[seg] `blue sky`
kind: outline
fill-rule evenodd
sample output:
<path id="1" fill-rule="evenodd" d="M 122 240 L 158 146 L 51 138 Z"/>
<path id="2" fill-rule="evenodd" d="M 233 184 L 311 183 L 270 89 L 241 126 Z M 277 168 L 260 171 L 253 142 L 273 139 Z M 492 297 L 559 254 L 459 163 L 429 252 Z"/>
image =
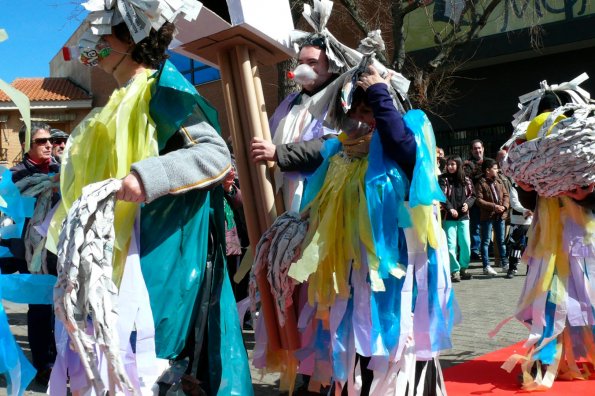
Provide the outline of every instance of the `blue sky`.
<path id="1" fill-rule="evenodd" d="M 0 44 L 0 78 L 9 83 L 17 77 L 49 77 L 49 63 L 53 56 L 60 51 L 66 41 L 76 29 L 87 13 L 81 5 L 82 1 L 70 0 L 0 0 L 0 27 L 6 30 L 8 34 L 8 39 Z"/>

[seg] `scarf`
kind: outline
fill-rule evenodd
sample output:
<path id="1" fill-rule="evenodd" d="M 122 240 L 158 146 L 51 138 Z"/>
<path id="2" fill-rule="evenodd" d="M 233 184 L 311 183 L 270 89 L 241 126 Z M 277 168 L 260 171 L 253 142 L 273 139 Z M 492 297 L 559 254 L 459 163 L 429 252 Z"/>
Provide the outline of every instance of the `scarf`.
<path id="1" fill-rule="evenodd" d="M 28 164 L 36 168 L 41 172 L 46 174 L 49 173 L 50 164 L 51 162 L 51 158 L 45 159 L 47 160 L 42 160 L 38 162 L 34 161 L 29 155 L 26 155 L 26 160 Z"/>

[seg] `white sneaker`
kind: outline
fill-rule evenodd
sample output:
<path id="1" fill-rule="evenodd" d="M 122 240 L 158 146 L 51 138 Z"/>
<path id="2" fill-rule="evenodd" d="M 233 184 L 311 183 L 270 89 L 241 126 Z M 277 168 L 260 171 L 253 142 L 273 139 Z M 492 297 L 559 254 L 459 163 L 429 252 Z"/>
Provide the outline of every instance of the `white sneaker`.
<path id="1" fill-rule="evenodd" d="M 483 271 L 484 275 L 495 276 L 498 274 L 492 267 L 488 265 L 488 266 L 483 269 Z"/>

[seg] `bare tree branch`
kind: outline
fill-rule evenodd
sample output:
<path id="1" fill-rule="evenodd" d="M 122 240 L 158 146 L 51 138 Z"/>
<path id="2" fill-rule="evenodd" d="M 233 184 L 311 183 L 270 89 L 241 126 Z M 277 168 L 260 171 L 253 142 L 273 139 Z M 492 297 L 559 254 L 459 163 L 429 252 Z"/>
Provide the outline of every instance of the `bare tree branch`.
<path id="1" fill-rule="evenodd" d="M 464 34 L 460 36 L 451 38 L 448 43 L 444 43 L 438 55 L 433 60 L 429 62 L 429 67 L 432 69 L 436 69 L 442 65 L 446 60 L 450 58 L 455 50 L 461 46 L 468 43 L 474 39 L 477 38 L 480 32 L 485 26 L 490 16 L 496 8 L 504 0 L 492 0 L 485 8 L 477 21 L 477 22 L 472 23 L 468 31 Z M 475 18 L 477 11 L 475 7 L 471 7 L 471 12 Z"/>

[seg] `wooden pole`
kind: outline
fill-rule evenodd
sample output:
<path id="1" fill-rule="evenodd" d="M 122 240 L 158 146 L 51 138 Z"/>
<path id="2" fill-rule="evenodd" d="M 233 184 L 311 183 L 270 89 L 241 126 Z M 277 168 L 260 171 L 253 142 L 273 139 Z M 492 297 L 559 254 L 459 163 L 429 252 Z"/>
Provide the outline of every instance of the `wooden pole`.
<path id="1" fill-rule="evenodd" d="M 218 54 L 220 71 L 222 78 L 222 85 L 231 137 L 240 180 L 250 180 L 250 160 L 248 156 L 249 152 L 245 146 L 241 137 L 241 128 L 238 104 L 236 100 L 236 95 L 233 89 L 233 79 L 228 53 L 221 52 Z M 253 251 L 262 233 L 262 227 L 259 223 L 257 213 L 253 210 L 244 210 L 245 214 L 249 239 Z M 255 208 L 253 184 L 244 182 L 241 186 L 243 192 L 242 196 L 244 204 L 247 208 Z"/>
<path id="2" fill-rule="evenodd" d="M 261 187 L 262 183 L 256 170 L 256 165 L 252 162 L 251 155 L 251 143 L 254 132 L 255 125 L 250 119 L 250 114 L 248 110 L 250 99 L 244 94 L 241 71 L 241 67 L 238 63 L 234 50 L 230 50 L 229 54 L 232 71 L 234 79 L 235 99 L 238 106 L 238 112 L 240 123 L 240 129 L 238 138 L 242 139 L 242 143 L 246 150 L 246 154 L 248 161 L 248 169 L 249 173 L 254 195 L 254 204 L 253 209 L 259 217 L 260 233 L 262 235 L 269 225 L 269 221 L 266 208 L 264 207 L 263 191 Z"/>
<path id="3" fill-rule="evenodd" d="M 254 91 L 256 95 L 256 103 L 261 125 L 262 138 L 270 142 L 272 140 L 269 125 L 260 75 L 256 60 L 252 52 L 250 54 L 250 62 L 252 66 L 251 75 L 252 73 Z M 296 350 L 301 347 L 300 338 L 297 329 L 297 322 L 295 306 L 291 306 L 286 312 L 285 326 L 282 328 L 282 332 L 285 333 L 287 341 L 286 345 L 291 350 Z M 274 183 L 271 183 L 273 187 L 273 204 L 275 205 L 277 213 L 281 213 L 285 212 L 281 191 L 276 195 Z M 268 167 L 264 169 L 271 180 L 271 173 L 272 169 Z"/>
<path id="4" fill-rule="evenodd" d="M 254 80 L 254 85 L 256 94 L 256 98 L 262 127 L 263 139 L 272 142 L 272 137 L 269 125 L 261 79 L 254 52 L 250 52 L 250 58 L 252 66 L 252 72 Z M 277 213 L 284 213 L 285 211 L 283 196 L 280 187 L 275 185 L 273 176 L 274 168 L 277 165 L 273 162 L 268 162 L 267 164 L 269 177 L 272 179 L 274 200 Z"/>
<path id="5" fill-rule="evenodd" d="M 248 182 L 242 183 L 242 196 L 244 201 L 246 221 L 248 230 L 250 245 L 253 252 L 262 234 L 266 228 L 266 224 L 261 222 L 258 215 L 264 211 L 259 209 L 256 189 L 258 185 L 252 182 L 254 176 L 251 171 L 252 167 L 250 156 L 250 148 L 243 136 L 243 119 L 240 115 L 244 107 L 240 106 L 241 99 L 233 88 L 239 84 L 234 78 L 232 57 L 230 53 L 221 51 L 218 55 L 218 60 L 222 79 L 222 83 L 231 135 L 240 179 Z M 265 272 L 261 274 L 257 274 L 257 282 L 261 297 L 262 315 L 267 330 L 268 346 L 271 350 L 278 350 L 282 348 L 281 338 L 279 332 L 274 302 Z"/>
<path id="6" fill-rule="evenodd" d="M 236 46 L 235 53 L 240 69 L 240 73 L 242 86 L 242 90 L 246 99 L 246 108 L 248 115 L 251 132 L 253 137 L 263 138 L 263 128 L 268 128 L 268 119 L 263 126 L 257 102 L 255 95 L 256 91 L 248 48 L 245 46 Z M 267 226 L 270 227 L 277 216 L 277 212 L 275 207 L 273 187 L 265 163 L 260 163 L 256 165 L 256 172 L 259 186 L 262 193 L 262 203 L 267 215 Z"/>

